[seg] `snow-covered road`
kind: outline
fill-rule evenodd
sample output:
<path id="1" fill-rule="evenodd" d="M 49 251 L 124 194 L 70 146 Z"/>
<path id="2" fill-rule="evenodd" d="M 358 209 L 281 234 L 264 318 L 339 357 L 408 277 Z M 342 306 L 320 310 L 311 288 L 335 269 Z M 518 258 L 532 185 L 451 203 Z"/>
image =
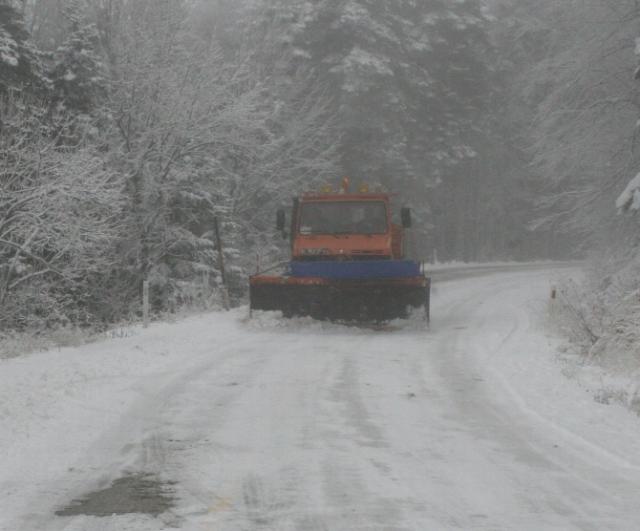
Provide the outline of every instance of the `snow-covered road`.
<path id="1" fill-rule="evenodd" d="M 415 323 L 380 331 L 263 316 L 247 323 L 243 311 L 194 317 L 177 324 L 160 324 L 93 345 L 0 361 L 0 530 L 104 531 L 178 529 L 193 530 L 351 531 L 496 530 L 636 530 L 640 528 L 640 420 L 619 406 L 599 404 L 573 380 L 566 379 L 555 354 L 557 340 L 544 334 L 543 321 L 550 283 L 558 272 L 536 269 L 435 282 L 432 330 L 423 330 Z M 54 515 L 75 500 L 137 474 L 172 483 L 163 488 L 175 498 L 173 507 L 161 514 Z M 122 512 L 112 494 L 104 512 Z"/>

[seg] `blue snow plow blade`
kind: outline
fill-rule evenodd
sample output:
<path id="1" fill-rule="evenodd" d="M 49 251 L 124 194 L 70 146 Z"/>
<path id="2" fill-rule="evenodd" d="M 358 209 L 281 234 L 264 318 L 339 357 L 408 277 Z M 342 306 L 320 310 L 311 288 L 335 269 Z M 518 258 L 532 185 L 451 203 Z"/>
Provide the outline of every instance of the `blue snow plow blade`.
<path id="1" fill-rule="evenodd" d="M 298 261 L 289 263 L 288 272 L 291 277 L 310 277 L 343 280 L 401 278 L 417 277 L 421 275 L 419 263 L 407 260 L 364 260 L 360 261 L 322 261 L 304 262 Z"/>

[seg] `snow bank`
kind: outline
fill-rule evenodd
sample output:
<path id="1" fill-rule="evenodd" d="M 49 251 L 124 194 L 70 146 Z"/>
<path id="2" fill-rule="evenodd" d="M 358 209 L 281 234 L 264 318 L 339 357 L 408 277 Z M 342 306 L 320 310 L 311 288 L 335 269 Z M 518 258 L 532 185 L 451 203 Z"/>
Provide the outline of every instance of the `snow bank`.
<path id="1" fill-rule="evenodd" d="M 565 372 L 573 378 L 598 401 L 604 403 L 619 403 L 640 415 L 640 264 L 635 260 L 629 260 L 623 269 L 613 261 L 592 265 L 583 278 L 573 282 L 564 281 L 559 284 L 558 298 L 550 308 L 550 326 L 568 339 L 561 347 L 561 356 L 565 364 Z"/>

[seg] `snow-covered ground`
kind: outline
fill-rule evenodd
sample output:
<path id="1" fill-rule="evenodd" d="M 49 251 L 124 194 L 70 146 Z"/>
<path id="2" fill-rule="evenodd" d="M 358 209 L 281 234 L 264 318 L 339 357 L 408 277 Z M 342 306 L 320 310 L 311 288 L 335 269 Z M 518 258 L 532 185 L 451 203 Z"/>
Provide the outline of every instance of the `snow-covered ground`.
<path id="1" fill-rule="evenodd" d="M 621 406 L 597 403 L 578 382 L 566 377 L 556 351 L 561 341 L 543 330 L 549 289 L 557 271 L 535 269 L 435 281 L 432 329 L 424 331 L 417 321 L 380 330 L 359 329 L 299 320 L 285 321 L 266 314 L 247 322 L 245 310 L 194 317 L 177 324 L 155 324 L 147 330 L 135 329 L 126 337 L 85 346 L 0 361 L 0 530 L 155 531 L 160 529 L 309 531 L 368 530 L 636 530 L 640 521 L 640 419 Z M 106 516 L 55 516 L 55 511 L 119 478 L 142 472 L 174 483 L 175 507 L 156 518 L 141 513 Z"/>

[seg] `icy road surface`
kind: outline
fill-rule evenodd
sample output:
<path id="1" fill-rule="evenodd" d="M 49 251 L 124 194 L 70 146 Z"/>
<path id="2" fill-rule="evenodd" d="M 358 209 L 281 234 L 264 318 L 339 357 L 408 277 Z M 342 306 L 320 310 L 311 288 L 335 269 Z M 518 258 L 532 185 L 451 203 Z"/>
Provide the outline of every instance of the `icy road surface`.
<path id="1" fill-rule="evenodd" d="M 574 530 L 640 530 L 640 420 L 619 406 L 598 404 L 578 383 L 565 377 L 554 352 L 558 341 L 543 331 L 543 319 L 550 283 L 558 271 L 533 270 L 436 281 L 432 329 L 426 332 L 414 323 L 397 330 L 373 331 L 297 320 L 285 322 L 267 315 L 246 323 L 243 311 L 205 315 L 176 324 L 156 324 L 147 330 L 134 329 L 128 336 L 82 347 L 0 361 L 0 530 L 105 531 L 179 529 L 203 531 L 270 530 L 275 531 Z M 153 514 L 121 487 L 136 476 L 171 484 L 158 487 L 174 498 Z M 92 511 L 102 504 L 106 517 L 73 513 L 73 502 L 102 489 L 107 492 L 93 501 Z M 152 501 L 154 493 L 137 492 Z"/>

